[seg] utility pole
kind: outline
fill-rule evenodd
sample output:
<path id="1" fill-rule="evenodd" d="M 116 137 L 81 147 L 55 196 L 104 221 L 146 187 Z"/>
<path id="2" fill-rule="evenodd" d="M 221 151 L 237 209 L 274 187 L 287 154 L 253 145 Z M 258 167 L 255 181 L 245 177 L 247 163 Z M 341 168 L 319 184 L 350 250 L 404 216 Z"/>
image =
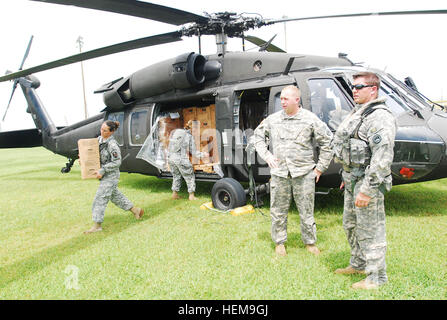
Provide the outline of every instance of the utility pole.
<path id="1" fill-rule="evenodd" d="M 82 83 L 83 89 L 84 107 L 85 119 L 89 118 L 88 117 L 87 107 L 85 91 L 84 73 L 83 66 L 83 61 L 80 62 L 81 66 Z M 80 35 L 76 41 L 79 47 L 79 52 L 82 53 L 83 38 Z"/>

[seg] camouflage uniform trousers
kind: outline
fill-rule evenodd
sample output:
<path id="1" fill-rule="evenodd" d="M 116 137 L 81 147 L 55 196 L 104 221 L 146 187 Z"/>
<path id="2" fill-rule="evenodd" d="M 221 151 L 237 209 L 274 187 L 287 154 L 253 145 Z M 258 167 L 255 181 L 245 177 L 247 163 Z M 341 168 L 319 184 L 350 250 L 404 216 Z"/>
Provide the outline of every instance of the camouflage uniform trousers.
<path id="1" fill-rule="evenodd" d="M 385 218 L 384 195 L 378 190 L 371 199 L 367 207 L 359 208 L 355 206 L 355 200 L 363 181 L 363 177 L 355 178 L 351 173 L 343 172 L 343 180 L 345 184 L 344 199 L 343 225 L 351 250 L 351 254 L 350 265 L 355 269 L 360 270 L 364 270 L 367 275 L 367 279 L 380 285 L 387 281 L 385 257 L 387 244 L 386 241 Z M 352 193 L 352 183 L 355 182 L 354 193 Z"/>
<path id="2" fill-rule="evenodd" d="M 130 210 L 133 206 L 132 202 L 123 194 L 118 190 L 117 186 L 119 181 L 119 177 L 105 175 L 101 180 L 93 202 L 92 209 L 92 217 L 94 222 L 98 223 L 102 223 L 104 219 L 104 215 L 108 202 L 110 201 L 120 208 L 124 210 Z"/>
<path id="3" fill-rule="evenodd" d="M 272 224 L 271 229 L 272 240 L 278 245 L 287 241 L 287 223 L 288 213 L 291 202 L 293 196 L 300 215 L 300 225 L 302 241 L 306 244 L 315 244 L 317 240 L 316 231 L 316 226 L 314 218 L 315 174 L 313 170 L 303 176 L 292 178 L 289 174 L 289 178 L 285 178 L 273 175 L 271 177 L 270 191 L 271 195 L 271 206 L 270 211 Z"/>
<path id="4" fill-rule="evenodd" d="M 179 192 L 181 187 L 181 178 L 183 177 L 187 185 L 188 193 L 195 192 L 196 185 L 195 181 L 195 177 L 192 164 L 190 163 L 189 159 L 169 159 L 168 162 L 173 178 L 172 187 L 172 191 Z"/>

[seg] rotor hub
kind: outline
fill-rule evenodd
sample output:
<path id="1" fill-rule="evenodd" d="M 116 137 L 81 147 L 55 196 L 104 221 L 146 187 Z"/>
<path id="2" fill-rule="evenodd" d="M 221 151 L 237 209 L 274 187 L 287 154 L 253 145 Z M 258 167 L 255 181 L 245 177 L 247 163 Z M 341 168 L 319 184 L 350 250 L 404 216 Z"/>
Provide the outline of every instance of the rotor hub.
<path id="1" fill-rule="evenodd" d="M 226 34 L 229 37 L 243 37 L 245 31 L 252 29 L 261 27 L 268 24 L 260 17 L 255 17 L 247 16 L 230 12 L 221 12 L 219 13 L 207 14 L 208 21 L 204 23 L 195 23 L 189 26 L 184 27 L 181 31 L 184 36 L 191 36 Z"/>

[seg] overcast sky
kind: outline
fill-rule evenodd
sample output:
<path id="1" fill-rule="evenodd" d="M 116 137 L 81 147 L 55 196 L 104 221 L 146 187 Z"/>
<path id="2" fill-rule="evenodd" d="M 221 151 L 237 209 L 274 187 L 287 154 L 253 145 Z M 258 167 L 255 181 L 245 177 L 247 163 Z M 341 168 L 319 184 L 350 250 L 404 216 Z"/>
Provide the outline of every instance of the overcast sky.
<path id="1" fill-rule="evenodd" d="M 402 80 L 407 76 L 412 76 L 421 92 L 434 100 L 447 100 L 447 70 L 446 47 L 447 15 L 413 15 L 402 17 L 370 17 L 314 20 L 287 23 L 286 27 L 282 23 L 246 33 L 268 40 L 277 33 L 273 43 L 293 53 L 337 56 L 339 52 L 347 53 L 349 58 L 355 62 L 363 62 L 368 66 L 383 69 Z M 2 74 L 7 70 L 16 71 L 20 64 L 30 36 L 35 35 L 31 51 L 24 68 L 30 67 L 78 53 L 77 38 L 82 35 L 84 42 L 83 51 L 143 37 L 178 30 L 178 27 L 145 19 L 81 8 L 22 0 L 1 0 L 0 5 L 0 29 L 1 35 L 0 70 Z M 352 1 L 348 0 L 276 1 L 229 0 L 185 1 L 164 0 L 153 2 L 198 14 L 227 11 L 236 12 L 259 13 L 265 18 L 300 17 L 364 12 L 447 9 L 446 0 L 430 0 L 414 2 L 399 0 Z M 84 62 L 85 83 L 89 116 L 96 114 L 105 107 L 101 95 L 94 95 L 93 91 L 110 81 L 128 75 L 153 63 L 173 57 L 186 52 L 199 51 L 197 38 L 184 38 L 184 41 L 125 52 Z M 56 125 L 68 125 L 84 119 L 84 105 L 80 63 L 35 74 L 42 83 L 37 92 Z M 35 127 L 30 115 L 26 113 L 26 102 L 18 86 L 5 122 L 1 122 L 12 88 L 12 82 L 0 83 L 0 126 L 3 131 Z M 203 54 L 215 53 L 214 36 L 202 37 Z M 240 51 L 242 42 L 238 39 L 230 40 L 229 51 Z"/>

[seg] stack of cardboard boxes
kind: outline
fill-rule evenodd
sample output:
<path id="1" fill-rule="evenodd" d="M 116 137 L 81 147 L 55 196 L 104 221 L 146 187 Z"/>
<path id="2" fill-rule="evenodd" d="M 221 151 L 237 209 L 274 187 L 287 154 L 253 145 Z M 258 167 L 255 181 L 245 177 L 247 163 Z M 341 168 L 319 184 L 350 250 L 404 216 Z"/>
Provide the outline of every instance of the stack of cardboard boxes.
<path id="1" fill-rule="evenodd" d="M 190 156 L 190 159 L 193 164 L 194 171 L 202 171 L 210 173 L 214 172 L 213 168 L 213 164 L 218 163 L 219 159 L 216 129 L 215 118 L 215 104 L 204 107 L 190 107 L 179 110 L 183 118 L 172 119 L 169 117 L 165 117 L 160 120 L 159 127 L 159 136 L 166 153 L 169 143 L 169 136 L 172 130 L 183 127 L 189 120 L 193 120 L 191 132 L 196 145 L 196 149 L 202 152 L 207 152 L 210 156 L 199 159 Z"/>

